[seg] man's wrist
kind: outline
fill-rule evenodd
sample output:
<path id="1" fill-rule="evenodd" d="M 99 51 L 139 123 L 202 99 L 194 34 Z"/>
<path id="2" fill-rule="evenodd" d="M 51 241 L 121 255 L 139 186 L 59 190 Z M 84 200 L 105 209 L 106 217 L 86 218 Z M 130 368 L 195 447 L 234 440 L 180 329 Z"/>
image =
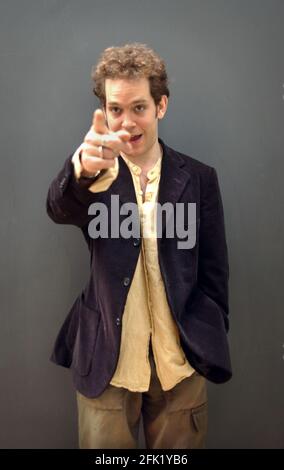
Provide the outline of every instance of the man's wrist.
<path id="1" fill-rule="evenodd" d="M 97 170 L 97 172 L 92 174 L 93 173 L 85 172 L 87 171 L 83 168 L 82 159 L 81 161 L 82 153 L 81 155 L 82 149 L 79 153 L 79 159 L 81 166 L 82 170 L 80 176 L 80 180 L 81 178 L 88 179 L 93 179 L 95 178 L 100 174 L 101 170 Z"/>

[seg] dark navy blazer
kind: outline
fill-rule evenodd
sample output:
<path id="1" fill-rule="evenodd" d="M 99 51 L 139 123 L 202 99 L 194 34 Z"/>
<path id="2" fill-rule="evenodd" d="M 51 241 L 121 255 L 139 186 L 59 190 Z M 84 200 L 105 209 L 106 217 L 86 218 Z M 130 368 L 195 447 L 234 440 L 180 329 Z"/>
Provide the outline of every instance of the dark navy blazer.
<path id="1" fill-rule="evenodd" d="M 163 220 L 162 236 L 157 239 L 159 264 L 171 312 L 179 331 L 182 348 L 191 365 L 211 382 L 220 383 L 228 381 L 232 375 L 229 347 L 227 337 L 229 326 L 228 284 L 229 270 L 223 208 L 216 169 L 169 147 L 159 138 L 163 153 L 158 198 L 158 203 L 196 203 L 196 242 L 193 248 L 179 250 L 177 233 L 173 238 L 167 237 L 165 227 L 167 222 Z M 88 397 L 98 397 L 106 388 L 115 372 L 120 349 L 122 318 L 127 296 L 134 274 L 141 246 L 141 238 L 90 238 L 88 230 L 89 222 L 95 217 L 88 214 L 89 204 L 96 202 L 102 202 L 111 208 L 111 195 L 119 195 L 120 206 L 126 202 L 137 203 L 131 173 L 123 158 L 119 156 L 119 174 L 108 190 L 94 194 L 75 180 L 71 154 L 49 188 L 46 204 L 48 216 L 56 223 L 76 225 L 80 228 L 87 242 L 90 254 L 90 277 L 85 287 L 76 299 L 58 334 L 50 359 L 57 364 L 72 369 L 75 388 Z M 185 227 L 187 222 L 185 213 Z"/>

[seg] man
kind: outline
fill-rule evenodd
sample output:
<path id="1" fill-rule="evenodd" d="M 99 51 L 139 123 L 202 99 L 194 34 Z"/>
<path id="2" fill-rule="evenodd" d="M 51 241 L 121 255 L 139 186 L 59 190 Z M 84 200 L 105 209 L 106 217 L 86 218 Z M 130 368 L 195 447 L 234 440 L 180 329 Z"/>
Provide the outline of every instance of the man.
<path id="1" fill-rule="evenodd" d="M 90 281 L 75 301 L 58 335 L 51 358 L 55 363 L 72 369 L 77 394 L 80 448 L 135 448 L 137 444 L 140 417 L 142 416 L 147 448 L 204 448 L 207 429 L 207 379 L 218 384 L 229 380 L 232 374 L 227 340 L 228 324 L 228 283 L 229 271 L 222 202 L 215 169 L 169 147 L 158 136 L 158 121 L 166 115 L 169 94 L 165 62 L 146 45 L 135 43 L 105 49 L 94 71 L 94 92 L 101 102 L 101 108 L 94 113 L 93 123 L 82 144 L 65 162 L 63 168 L 50 186 L 47 199 L 47 211 L 53 222 L 76 225 L 81 229 L 88 245 L 91 260 Z M 182 220 L 184 229 L 194 235 L 194 242 L 183 246 L 179 230 L 168 231 L 173 219 L 176 225 Z M 130 204 L 137 206 L 133 235 L 124 235 Z M 157 206 L 173 209 L 166 221 L 162 217 L 158 227 Z M 107 208 L 97 225 L 95 215 L 103 208 Z M 195 205 L 194 218 L 189 208 Z"/>

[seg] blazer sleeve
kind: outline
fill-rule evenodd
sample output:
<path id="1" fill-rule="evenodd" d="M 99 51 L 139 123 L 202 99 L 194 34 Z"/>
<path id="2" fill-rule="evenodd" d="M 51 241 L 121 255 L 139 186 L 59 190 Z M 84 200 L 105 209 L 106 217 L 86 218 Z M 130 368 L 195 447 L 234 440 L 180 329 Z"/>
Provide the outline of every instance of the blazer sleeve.
<path id="1" fill-rule="evenodd" d="M 80 146 L 74 153 L 67 158 L 61 170 L 52 182 L 49 188 L 46 203 L 46 209 L 49 216 L 55 223 L 64 224 L 72 224 L 82 228 L 93 218 L 88 215 L 88 209 L 90 204 L 96 201 L 96 193 L 102 192 L 108 190 L 111 185 L 117 177 L 119 172 L 118 156 L 115 160 L 115 166 L 102 171 L 95 179 L 80 179 L 82 169 L 79 157 Z"/>
<path id="2" fill-rule="evenodd" d="M 88 215 L 88 211 L 89 205 L 96 201 L 95 194 L 89 191 L 88 186 L 94 182 L 92 181 L 85 183 L 77 181 L 74 170 L 74 166 L 72 162 L 73 154 L 71 154 L 65 161 L 63 167 L 55 178 L 54 178 L 49 187 L 46 202 L 46 208 L 48 216 L 56 223 L 61 224 L 70 224 L 75 225 L 81 228 L 89 222 L 93 216 Z"/>
<path id="3" fill-rule="evenodd" d="M 218 305 L 223 314 L 226 332 L 228 332 L 229 328 L 229 322 L 228 318 L 229 312 L 228 284 L 229 278 L 228 252 L 225 231 L 224 213 L 221 195 L 216 170 L 211 166 L 207 181 L 202 183 L 201 193 L 200 216 L 199 249 L 198 284 L 199 288 Z"/>

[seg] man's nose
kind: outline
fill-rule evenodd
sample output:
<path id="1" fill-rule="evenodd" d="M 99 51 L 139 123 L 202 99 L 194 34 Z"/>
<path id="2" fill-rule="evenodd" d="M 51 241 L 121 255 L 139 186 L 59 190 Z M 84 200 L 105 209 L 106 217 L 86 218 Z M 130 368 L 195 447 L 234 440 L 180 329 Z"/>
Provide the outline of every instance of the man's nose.
<path id="1" fill-rule="evenodd" d="M 131 129 L 135 127 L 136 127 L 136 123 L 129 117 L 125 116 L 122 123 L 122 128 L 126 130 Z"/>

